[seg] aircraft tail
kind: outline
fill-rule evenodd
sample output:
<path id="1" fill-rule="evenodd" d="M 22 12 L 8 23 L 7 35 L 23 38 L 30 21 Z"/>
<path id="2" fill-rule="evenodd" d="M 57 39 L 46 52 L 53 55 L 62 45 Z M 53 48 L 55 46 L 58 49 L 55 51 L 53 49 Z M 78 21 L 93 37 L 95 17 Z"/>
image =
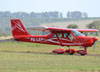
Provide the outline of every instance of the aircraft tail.
<path id="1" fill-rule="evenodd" d="M 11 19 L 12 32 L 15 39 L 16 38 L 20 36 L 26 35 L 30 35 L 22 23 L 20 19 Z"/>

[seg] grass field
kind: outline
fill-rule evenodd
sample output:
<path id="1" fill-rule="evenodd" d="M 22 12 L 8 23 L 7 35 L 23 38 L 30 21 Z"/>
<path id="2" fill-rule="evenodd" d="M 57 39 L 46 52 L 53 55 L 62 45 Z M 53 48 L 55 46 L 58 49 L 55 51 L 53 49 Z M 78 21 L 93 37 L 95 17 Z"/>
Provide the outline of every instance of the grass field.
<path id="1" fill-rule="evenodd" d="M 89 47 L 88 51 L 88 55 L 84 56 L 81 56 L 77 54 L 73 55 L 62 54 L 64 55 L 53 54 L 51 51 L 55 49 L 60 48 L 60 46 L 47 45 L 41 44 L 29 43 L 13 42 L 3 42 L 1 43 L 0 44 L 0 72 L 100 72 L 100 47 L 99 43 L 96 44 L 96 48 L 94 52 L 91 47 L 90 49 Z M 77 47 L 72 47 L 78 49 L 80 48 Z M 65 48 L 67 49 L 66 46 Z"/>

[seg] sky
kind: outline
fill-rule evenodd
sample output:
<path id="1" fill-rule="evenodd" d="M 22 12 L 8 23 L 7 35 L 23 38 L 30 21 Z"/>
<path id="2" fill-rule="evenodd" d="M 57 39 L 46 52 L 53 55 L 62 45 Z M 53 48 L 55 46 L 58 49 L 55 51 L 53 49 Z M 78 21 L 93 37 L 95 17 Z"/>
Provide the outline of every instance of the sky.
<path id="1" fill-rule="evenodd" d="M 62 12 L 64 16 L 65 16 L 68 11 L 78 11 L 85 12 L 87 13 L 89 17 L 100 17 L 100 7 L 99 9 L 100 5 L 100 0 L 0 0 L 0 11 L 4 11 L 17 12 L 28 12 L 26 13 L 35 12 L 39 12 L 37 13 L 42 12 L 57 11 Z"/>

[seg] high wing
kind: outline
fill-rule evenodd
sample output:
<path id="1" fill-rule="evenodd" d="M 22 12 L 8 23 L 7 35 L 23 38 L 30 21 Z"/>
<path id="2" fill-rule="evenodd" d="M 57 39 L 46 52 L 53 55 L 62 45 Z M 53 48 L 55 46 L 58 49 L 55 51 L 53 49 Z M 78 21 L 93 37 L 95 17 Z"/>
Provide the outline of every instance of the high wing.
<path id="1" fill-rule="evenodd" d="M 82 32 L 98 32 L 98 29 L 76 29 L 77 31 Z"/>
<path id="2" fill-rule="evenodd" d="M 65 28 L 53 27 L 48 27 L 45 26 L 41 27 L 31 27 L 26 29 L 31 30 L 44 31 L 71 31 L 72 29 Z"/>
<path id="3" fill-rule="evenodd" d="M 34 30 L 43 31 L 49 31 L 47 30 L 52 31 L 71 31 L 73 29 L 65 28 L 53 27 L 49 27 L 43 26 L 45 27 L 31 27 L 26 29 L 30 30 Z M 96 29 L 74 29 L 80 32 L 98 32 L 98 30 Z"/>

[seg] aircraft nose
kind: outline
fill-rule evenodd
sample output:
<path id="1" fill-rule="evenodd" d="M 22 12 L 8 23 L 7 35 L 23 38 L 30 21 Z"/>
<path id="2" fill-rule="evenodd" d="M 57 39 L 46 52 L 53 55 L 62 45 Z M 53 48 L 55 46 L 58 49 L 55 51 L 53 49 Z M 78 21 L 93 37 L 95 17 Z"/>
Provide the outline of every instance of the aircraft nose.
<path id="1" fill-rule="evenodd" d="M 99 39 L 96 37 L 94 37 L 94 40 L 97 41 Z"/>

